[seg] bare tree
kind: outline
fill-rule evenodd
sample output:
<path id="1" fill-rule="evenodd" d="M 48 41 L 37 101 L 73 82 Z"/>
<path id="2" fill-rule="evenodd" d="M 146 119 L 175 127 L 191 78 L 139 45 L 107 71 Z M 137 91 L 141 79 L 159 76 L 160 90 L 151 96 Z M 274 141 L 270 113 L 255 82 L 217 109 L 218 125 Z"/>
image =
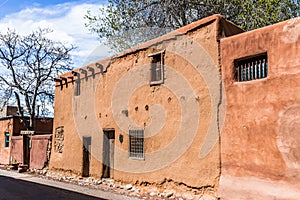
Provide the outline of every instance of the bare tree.
<path id="1" fill-rule="evenodd" d="M 0 87 L 2 99 L 2 107 L 10 100 L 14 98 L 18 105 L 21 116 L 28 115 L 30 120 L 27 129 L 34 130 L 34 120 L 36 116 L 37 107 L 41 106 L 41 115 L 47 115 L 49 111 L 49 107 L 53 103 L 54 97 L 54 84 L 53 79 L 67 70 L 71 70 L 71 64 L 70 51 L 75 48 L 71 45 L 68 47 L 63 43 L 49 39 L 45 36 L 51 32 L 53 32 L 49 29 L 39 29 L 27 35 L 23 36 L 17 33 L 16 31 L 8 29 L 6 33 L 0 33 Z M 21 107 L 24 107 L 24 114 L 23 112 Z"/>

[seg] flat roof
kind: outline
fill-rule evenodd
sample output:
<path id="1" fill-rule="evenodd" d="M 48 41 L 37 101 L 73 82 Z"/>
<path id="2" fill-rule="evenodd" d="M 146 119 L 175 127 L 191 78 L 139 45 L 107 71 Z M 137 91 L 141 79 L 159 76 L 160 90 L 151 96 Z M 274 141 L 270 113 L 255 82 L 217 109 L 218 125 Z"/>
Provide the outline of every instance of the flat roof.
<path id="1" fill-rule="evenodd" d="M 218 14 L 214 14 L 214 15 L 204 18 L 187 25 L 173 31 L 164 35 L 158 37 L 141 44 L 134 47 L 130 49 L 124 51 L 114 56 L 99 60 L 73 70 L 75 72 L 79 72 L 80 69 L 84 69 L 91 65 L 96 64 L 94 63 L 99 63 L 103 65 L 103 72 L 110 65 L 111 61 L 134 53 L 145 49 L 168 40 L 176 39 L 176 37 L 187 34 L 187 33 L 199 28 L 200 28 L 211 23 L 216 22 L 215 21 L 219 23 L 218 29 L 221 27 L 225 35 L 222 37 L 226 37 L 232 35 L 238 34 L 243 32 L 245 31 L 233 23 L 225 19 L 222 15 Z M 73 76 L 71 71 L 66 73 L 59 76 L 60 77 L 61 76 L 68 77 Z M 219 32 L 216 34 L 221 34 L 220 30 L 216 30 Z M 219 39 L 221 38 L 217 38 L 215 39 Z"/>

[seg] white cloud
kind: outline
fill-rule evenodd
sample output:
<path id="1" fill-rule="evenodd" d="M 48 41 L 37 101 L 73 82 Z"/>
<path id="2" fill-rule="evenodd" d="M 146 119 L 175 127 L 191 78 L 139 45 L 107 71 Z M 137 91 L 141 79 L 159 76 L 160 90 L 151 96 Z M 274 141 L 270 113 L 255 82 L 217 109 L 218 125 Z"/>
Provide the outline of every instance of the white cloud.
<path id="1" fill-rule="evenodd" d="M 91 62 L 108 56 L 108 48 L 100 44 L 95 35 L 92 35 L 84 25 L 85 21 L 84 16 L 87 10 L 97 11 L 102 5 L 98 4 L 86 4 L 65 3 L 42 8 L 40 7 L 31 7 L 24 9 L 19 12 L 7 15 L 0 20 L 0 30 L 4 31 L 8 28 L 14 29 L 22 34 L 26 34 L 39 27 L 44 28 L 51 28 L 54 32 L 49 35 L 50 38 L 75 45 L 77 48 L 73 53 L 75 68 L 80 67 Z"/>

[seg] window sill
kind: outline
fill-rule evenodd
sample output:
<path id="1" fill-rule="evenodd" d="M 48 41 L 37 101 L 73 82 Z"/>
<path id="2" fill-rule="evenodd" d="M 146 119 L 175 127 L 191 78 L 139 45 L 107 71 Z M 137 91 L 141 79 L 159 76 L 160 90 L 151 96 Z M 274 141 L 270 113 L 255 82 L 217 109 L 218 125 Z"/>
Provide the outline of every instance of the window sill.
<path id="1" fill-rule="evenodd" d="M 162 80 L 158 80 L 160 81 L 152 81 L 150 82 L 150 86 L 157 86 L 162 84 L 165 82 Z"/>
<path id="2" fill-rule="evenodd" d="M 129 157 L 129 159 L 134 160 L 145 161 L 145 158 L 141 158 Z"/>
<path id="3" fill-rule="evenodd" d="M 234 84 L 248 84 L 260 82 L 265 81 L 269 79 L 268 75 L 267 77 L 262 78 L 258 79 L 256 79 L 245 81 L 238 81 L 234 80 Z"/>

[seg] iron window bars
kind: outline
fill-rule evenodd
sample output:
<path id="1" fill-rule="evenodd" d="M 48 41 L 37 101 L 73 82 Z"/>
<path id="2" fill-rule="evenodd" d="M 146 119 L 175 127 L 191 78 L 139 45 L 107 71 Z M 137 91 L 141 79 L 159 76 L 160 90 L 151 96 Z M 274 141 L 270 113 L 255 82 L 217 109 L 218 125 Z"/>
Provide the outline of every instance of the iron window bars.
<path id="1" fill-rule="evenodd" d="M 140 159 L 144 159 L 144 130 L 142 129 L 138 130 L 129 130 L 129 157 L 131 158 Z"/>
<path id="2" fill-rule="evenodd" d="M 235 65 L 235 80 L 239 82 L 249 81 L 257 79 L 261 79 L 267 77 L 268 73 L 268 64 L 267 53 L 249 58 L 236 60 L 234 63 Z"/>

